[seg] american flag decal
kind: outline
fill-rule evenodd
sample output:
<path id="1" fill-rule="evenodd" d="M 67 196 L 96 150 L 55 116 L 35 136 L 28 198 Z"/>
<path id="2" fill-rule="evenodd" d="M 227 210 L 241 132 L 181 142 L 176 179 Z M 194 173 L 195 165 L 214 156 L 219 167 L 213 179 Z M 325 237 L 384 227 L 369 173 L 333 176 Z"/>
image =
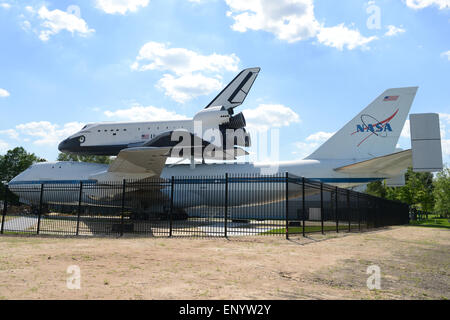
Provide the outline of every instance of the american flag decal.
<path id="1" fill-rule="evenodd" d="M 397 100 L 399 96 L 386 96 L 383 101 L 395 101 Z"/>
<path id="2" fill-rule="evenodd" d="M 149 139 L 149 134 L 142 134 L 141 137 L 141 139 Z"/>

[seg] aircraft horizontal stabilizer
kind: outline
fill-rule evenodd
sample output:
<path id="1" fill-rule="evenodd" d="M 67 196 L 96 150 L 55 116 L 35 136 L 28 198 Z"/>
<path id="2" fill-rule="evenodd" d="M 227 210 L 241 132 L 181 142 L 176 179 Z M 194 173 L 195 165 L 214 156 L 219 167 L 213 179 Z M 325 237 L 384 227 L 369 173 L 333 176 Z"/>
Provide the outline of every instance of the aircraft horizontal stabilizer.
<path id="1" fill-rule="evenodd" d="M 368 160 L 341 167 L 334 169 L 335 171 L 343 173 L 352 174 L 370 174 L 375 173 L 387 176 L 397 176 L 408 167 L 412 166 L 412 149 L 407 150 L 378 157 Z"/>

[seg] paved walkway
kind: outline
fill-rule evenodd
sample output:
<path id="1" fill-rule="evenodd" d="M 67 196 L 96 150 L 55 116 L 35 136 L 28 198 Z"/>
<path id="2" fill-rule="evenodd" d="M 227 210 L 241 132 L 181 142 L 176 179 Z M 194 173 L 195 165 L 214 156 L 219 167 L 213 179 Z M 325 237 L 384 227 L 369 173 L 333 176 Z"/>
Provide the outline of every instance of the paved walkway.
<path id="1" fill-rule="evenodd" d="M 38 217 L 36 216 L 28 216 L 26 217 L 19 217 L 11 219 L 5 222 L 3 230 L 6 231 L 25 231 L 35 226 L 38 222 Z M 1 226 L 1 218 L 0 220 L 0 228 Z"/>

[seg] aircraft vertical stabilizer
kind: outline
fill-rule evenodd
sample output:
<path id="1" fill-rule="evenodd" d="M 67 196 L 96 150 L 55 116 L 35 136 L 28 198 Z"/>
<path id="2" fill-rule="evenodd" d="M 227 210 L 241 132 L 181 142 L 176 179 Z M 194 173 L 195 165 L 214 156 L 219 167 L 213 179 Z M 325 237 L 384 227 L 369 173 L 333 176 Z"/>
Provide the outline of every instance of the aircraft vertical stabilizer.
<path id="1" fill-rule="evenodd" d="M 404 88 L 395 88 L 386 90 L 367 107 L 309 156 L 305 159 L 368 159 L 385 155 L 395 152 L 395 148 L 406 120 L 413 101 L 417 91 L 418 87 L 408 87 Z"/>

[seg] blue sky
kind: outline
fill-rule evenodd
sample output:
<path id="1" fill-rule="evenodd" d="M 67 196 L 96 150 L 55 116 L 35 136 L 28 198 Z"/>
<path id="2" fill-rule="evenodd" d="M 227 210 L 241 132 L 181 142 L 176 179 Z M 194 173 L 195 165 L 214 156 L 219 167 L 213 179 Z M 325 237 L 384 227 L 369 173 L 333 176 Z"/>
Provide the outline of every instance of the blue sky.
<path id="1" fill-rule="evenodd" d="M 146 0 L 24 1 L 0 0 L 0 153 L 19 145 L 49 160 L 57 159 L 57 143 L 89 122 L 128 120 L 155 120 L 190 117 L 200 110 L 243 68 L 259 66 L 262 70 L 245 103 L 239 109 L 244 111 L 249 124 L 278 128 L 281 143 L 279 157 L 282 161 L 303 158 L 341 127 L 388 87 L 420 86 L 411 113 L 436 112 L 441 113 L 441 130 L 444 161 L 450 164 L 450 0 L 382 0 L 372 1 L 254 0 L 248 1 L 224 0 Z M 410 146 L 406 130 L 399 143 L 404 149 Z"/>

